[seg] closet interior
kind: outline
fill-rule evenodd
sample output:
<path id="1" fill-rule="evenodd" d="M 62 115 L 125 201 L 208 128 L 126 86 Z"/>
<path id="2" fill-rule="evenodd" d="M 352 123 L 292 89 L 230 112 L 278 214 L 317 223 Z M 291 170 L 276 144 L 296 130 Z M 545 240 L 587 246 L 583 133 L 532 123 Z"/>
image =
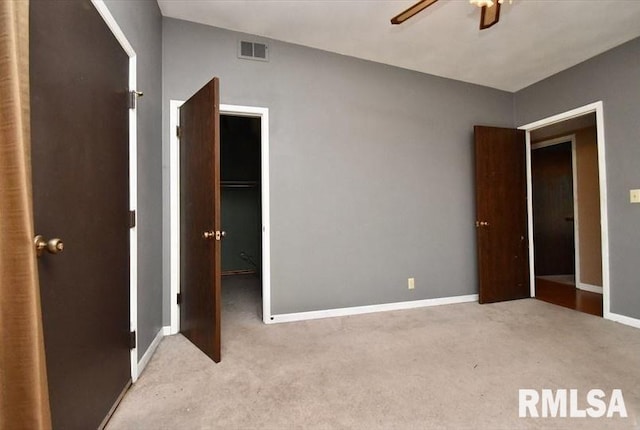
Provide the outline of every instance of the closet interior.
<path id="1" fill-rule="evenodd" d="M 252 307 L 256 304 L 260 309 L 261 297 L 262 248 L 261 237 L 261 122 L 260 118 L 222 114 L 220 118 L 221 220 L 226 235 L 222 243 L 222 271 L 223 281 L 222 285 L 225 308 L 243 303 Z"/>

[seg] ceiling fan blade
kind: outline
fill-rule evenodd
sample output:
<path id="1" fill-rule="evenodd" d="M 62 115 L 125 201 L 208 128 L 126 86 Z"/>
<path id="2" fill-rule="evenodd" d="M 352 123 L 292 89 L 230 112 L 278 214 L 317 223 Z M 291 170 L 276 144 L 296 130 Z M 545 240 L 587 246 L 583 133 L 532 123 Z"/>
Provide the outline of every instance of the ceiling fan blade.
<path id="1" fill-rule="evenodd" d="M 401 13 L 391 19 L 391 24 L 400 24 L 412 17 L 429 6 L 436 2 L 438 0 L 421 0 Z"/>
<path id="2" fill-rule="evenodd" d="M 498 23 L 500 15 L 500 3 L 495 0 L 493 6 L 489 7 L 485 6 L 482 7 L 480 25 L 480 30 L 483 30 L 489 28 Z"/>

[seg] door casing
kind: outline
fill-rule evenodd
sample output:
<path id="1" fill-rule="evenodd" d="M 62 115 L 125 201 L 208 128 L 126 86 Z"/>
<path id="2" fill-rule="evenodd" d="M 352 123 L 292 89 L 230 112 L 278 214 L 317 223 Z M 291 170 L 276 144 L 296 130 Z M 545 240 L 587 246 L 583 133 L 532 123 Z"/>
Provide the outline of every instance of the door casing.
<path id="1" fill-rule="evenodd" d="M 130 331 L 137 331 L 137 275 L 138 271 L 137 244 L 137 233 L 139 221 L 137 206 L 137 109 L 129 109 L 129 204 L 130 210 L 136 211 L 136 225 L 130 231 Z M 129 90 L 137 90 L 137 57 L 135 51 L 103 0 L 90 0 L 126 53 L 129 57 Z M 135 348 L 131 349 L 131 381 L 135 383 L 139 376 L 138 361 L 138 344 L 136 335 L 136 343 Z"/>
<path id="2" fill-rule="evenodd" d="M 610 286 L 609 235 L 607 201 L 606 162 L 605 153 L 606 153 L 603 102 L 600 101 L 552 116 L 518 127 L 526 132 L 526 159 L 528 230 L 529 234 L 529 256 L 531 297 L 535 297 L 534 245 L 533 226 L 532 181 L 531 150 L 531 132 L 544 127 L 595 112 L 596 116 L 598 162 L 598 169 L 600 193 L 601 239 L 602 247 L 601 251 L 602 259 L 603 303 L 603 318 L 617 320 L 610 310 Z"/>
<path id="3" fill-rule="evenodd" d="M 261 169 L 262 243 L 262 312 L 263 322 L 267 324 L 273 323 L 271 315 L 271 287 L 270 282 L 271 276 L 270 253 L 269 160 L 269 108 L 220 104 L 220 115 L 229 115 L 261 118 Z M 180 277 L 180 176 L 179 140 L 176 133 L 176 128 L 179 124 L 179 108 L 185 100 L 170 100 L 170 248 L 170 305 L 171 334 L 176 334 L 180 332 L 180 309 L 176 299 L 179 291 Z"/>

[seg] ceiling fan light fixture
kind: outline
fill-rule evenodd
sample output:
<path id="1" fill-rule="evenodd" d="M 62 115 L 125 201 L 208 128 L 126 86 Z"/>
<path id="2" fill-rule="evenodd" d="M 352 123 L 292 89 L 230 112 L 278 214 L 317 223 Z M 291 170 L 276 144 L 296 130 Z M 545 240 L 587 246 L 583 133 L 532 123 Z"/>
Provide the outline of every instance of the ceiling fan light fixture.
<path id="1" fill-rule="evenodd" d="M 474 5 L 481 8 L 482 7 L 492 7 L 494 3 L 494 1 L 492 0 L 469 0 L 470 4 Z"/>
<path id="2" fill-rule="evenodd" d="M 495 4 L 495 0 L 469 0 L 470 4 L 474 5 L 481 8 L 484 7 L 490 8 Z M 504 0 L 497 0 L 497 3 L 502 4 L 503 4 Z M 512 3 L 513 0 L 509 0 L 509 4 L 513 4 Z"/>
<path id="3" fill-rule="evenodd" d="M 489 28 L 494 25 L 499 21 L 500 12 L 500 8 L 504 0 L 469 0 L 469 4 L 477 6 L 482 9 L 481 10 L 480 31 Z M 438 1 L 439 0 L 419 0 L 419 1 L 391 19 L 391 24 L 397 25 L 402 23 Z M 510 5 L 513 0 L 509 0 Z"/>
<path id="4" fill-rule="evenodd" d="M 415 4 L 396 16 L 391 19 L 391 24 L 400 24 L 425 9 L 429 6 L 438 0 L 421 0 Z"/>

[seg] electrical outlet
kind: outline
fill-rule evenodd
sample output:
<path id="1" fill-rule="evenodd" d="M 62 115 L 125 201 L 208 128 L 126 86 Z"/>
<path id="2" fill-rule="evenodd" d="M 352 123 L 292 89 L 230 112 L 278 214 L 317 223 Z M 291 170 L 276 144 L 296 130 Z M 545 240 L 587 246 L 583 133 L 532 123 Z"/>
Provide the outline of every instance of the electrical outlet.
<path id="1" fill-rule="evenodd" d="M 630 202 L 633 203 L 640 203 L 640 189 L 634 189 L 630 190 Z"/>
<path id="2" fill-rule="evenodd" d="M 415 289 L 415 279 L 413 278 L 408 278 L 408 289 L 411 290 Z"/>

